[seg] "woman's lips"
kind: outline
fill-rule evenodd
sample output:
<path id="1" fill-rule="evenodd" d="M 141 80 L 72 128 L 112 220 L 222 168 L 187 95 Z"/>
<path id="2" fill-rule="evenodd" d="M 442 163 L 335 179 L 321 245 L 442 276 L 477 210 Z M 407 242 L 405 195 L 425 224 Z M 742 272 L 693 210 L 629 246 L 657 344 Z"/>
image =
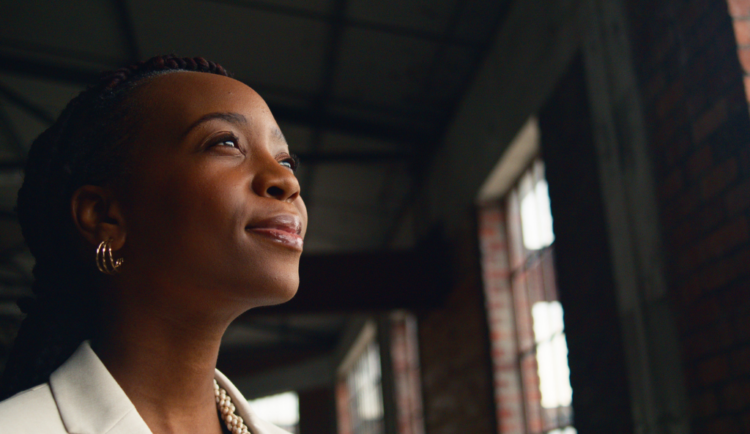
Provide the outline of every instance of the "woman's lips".
<path id="1" fill-rule="evenodd" d="M 279 243 L 296 249 L 301 250 L 303 246 L 303 240 L 301 236 L 301 219 L 295 215 L 287 214 L 283 214 L 259 221 L 251 223 L 246 229 L 247 230 L 268 238 Z"/>

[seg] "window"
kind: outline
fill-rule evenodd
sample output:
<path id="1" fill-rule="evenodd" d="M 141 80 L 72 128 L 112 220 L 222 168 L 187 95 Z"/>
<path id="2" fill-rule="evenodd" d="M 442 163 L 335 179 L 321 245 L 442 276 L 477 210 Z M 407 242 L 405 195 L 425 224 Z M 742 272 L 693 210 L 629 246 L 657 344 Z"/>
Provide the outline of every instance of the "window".
<path id="1" fill-rule="evenodd" d="M 375 339 L 374 326 L 367 326 L 354 346 L 354 353 L 351 362 L 344 362 L 345 368 L 337 383 L 336 398 L 338 410 L 339 434 L 384 434 L 384 411 L 381 381 L 381 364 L 379 347 Z"/>
<path id="2" fill-rule="evenodd" d="M 542 160 L 536 159 L 503 199 L 480 207 L 480 235 L 487 307 L 489 313 L 498 406 L 499 431 L 504 434 L 575 434 L 571 404 L 572 394 L 569 378 L 563 309 L 558 300 L 553 260 L 554 256 L 554 236 L 548 191 Z"/>
<path id="3" fill-rule="evenodd" d="M 261 418 L 268 421 L 293 434 L 299 433 L 299 399 L 297 393 L 293 392 L 287 392 L 279 394 L 248 401 L 249 405 L 255 412 Z"/>
<path id="4" fill-rule="evenodd" d="M 571 390 L 567 357 L 567 345 L 564 332 L 563 309 L 558 301 L 553 260 L 553 247 L 554 237 L 547 184 L 544 175 L 544 166 L 541 160 L 536 160 L 526 172 L 507 198 L 506 211 L 508 218 L 508 239 L 510 250 L 510 277 L 516 323 L 516 335 L 522 387 L 525 404 L 527 433 L 568 433 L 572 429 Z"/>
<path id="5" fill-rule="evenodd" d="M 347 378 L 347 386 L 350 398 L 350 412 L 352 416 L 352 434 L 374 434 L 383 432 L 383 407 L 381 387 L 381 377 L 379 348 L 376 342 L 371 342 L 364 353 L 357 362 Z"/>

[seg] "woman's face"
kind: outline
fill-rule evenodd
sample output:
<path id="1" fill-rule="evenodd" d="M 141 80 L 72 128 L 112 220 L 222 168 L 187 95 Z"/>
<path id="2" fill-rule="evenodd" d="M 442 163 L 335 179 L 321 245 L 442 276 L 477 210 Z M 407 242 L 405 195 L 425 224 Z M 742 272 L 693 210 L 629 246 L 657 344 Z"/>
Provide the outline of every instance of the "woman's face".
<path id="1" fill-rule="evenodd" d="M 298 268 L 307 221 L 307 215 L 287 143 L 264 100 L 249 87 L 231 78 L 206 73 L 176 72 L 151 78 L 134 95 L 145 120 L 135 136 L 134 155 L 122 200 L 126 237 L 121 254 L 125 259 L 121 278 L 148 288 L 165 288 L 164 296 L 197 309 L 208 308 L 207 303 L 222 303 L 244 308 L 285 302 L 295 294 L 298 286 Z"/>

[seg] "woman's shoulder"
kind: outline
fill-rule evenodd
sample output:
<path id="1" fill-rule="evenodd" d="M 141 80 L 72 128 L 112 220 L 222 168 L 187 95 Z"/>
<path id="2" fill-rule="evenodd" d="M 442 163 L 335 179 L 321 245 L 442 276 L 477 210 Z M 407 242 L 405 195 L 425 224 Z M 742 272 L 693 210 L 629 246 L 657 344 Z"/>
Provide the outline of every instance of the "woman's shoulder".
<path id="1" fill-rule="evenodd" d="M 5 434 L 15 434 L 38 433 L 43 432 L 47 434 L 68 433 L 65 429 L 48 383 L 46 383 L 18 393 L 0 403 L 0 433 Z"/>

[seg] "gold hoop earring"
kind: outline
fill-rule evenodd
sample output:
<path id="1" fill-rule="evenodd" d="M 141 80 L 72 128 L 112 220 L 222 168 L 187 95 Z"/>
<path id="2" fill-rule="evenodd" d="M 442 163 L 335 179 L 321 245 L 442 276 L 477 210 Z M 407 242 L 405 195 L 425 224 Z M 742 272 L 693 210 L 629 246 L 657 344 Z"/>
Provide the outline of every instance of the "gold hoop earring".
<path id="1" fill-rule="evenodd" d="M 113 240 L 109 238 L 98 245 L 96 252 L 96 264 L 99 271 L 105 274 L 112 275 L 117 274 L 124 261 L 124 258 L 114 259 L 112 252 L 111 244 Z"/>

